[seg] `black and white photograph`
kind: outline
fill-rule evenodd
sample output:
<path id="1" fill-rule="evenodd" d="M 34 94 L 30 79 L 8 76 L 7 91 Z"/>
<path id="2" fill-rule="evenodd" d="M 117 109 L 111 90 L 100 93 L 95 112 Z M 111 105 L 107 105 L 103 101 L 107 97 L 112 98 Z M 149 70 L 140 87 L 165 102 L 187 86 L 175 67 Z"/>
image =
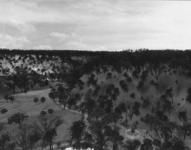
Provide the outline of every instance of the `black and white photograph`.
<path id="1" fill-rule="evenodd" d="M 191 150 L 191 1 L 173 0 L 0 0 L 0 150 Z"/>

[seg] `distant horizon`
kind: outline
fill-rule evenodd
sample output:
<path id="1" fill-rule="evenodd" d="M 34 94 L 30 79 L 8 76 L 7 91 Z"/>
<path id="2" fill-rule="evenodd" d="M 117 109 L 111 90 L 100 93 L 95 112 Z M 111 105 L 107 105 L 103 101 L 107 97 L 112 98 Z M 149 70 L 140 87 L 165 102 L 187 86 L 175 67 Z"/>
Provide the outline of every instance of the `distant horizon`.
<path id="1" fill-rule="evenodd" d="M 75 51 L 90 52 L 117 52 L 130 51 L 134 51 L 132 52 L 138 51 L 142 51 L 140 50 L 145 51 L 168 51 L 166 50 L 171 51 L 191 51 L 191 49 L 150 49 L 144 48 L 136 49 L 132 49 L 116 50 L 113 51 L 109 50 L 85 50 L 69 49 L 12 49 L 4 48 L 0 48 L 0 51 L 3 50 L 15 51 L 13 50 L 18 51 Z"/>

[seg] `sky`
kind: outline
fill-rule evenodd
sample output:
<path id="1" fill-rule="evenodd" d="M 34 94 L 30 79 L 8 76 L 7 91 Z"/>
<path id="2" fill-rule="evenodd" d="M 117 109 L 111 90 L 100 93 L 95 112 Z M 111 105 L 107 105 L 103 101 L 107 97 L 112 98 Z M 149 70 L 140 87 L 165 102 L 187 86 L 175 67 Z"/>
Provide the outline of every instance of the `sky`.
<path id="1" fill-rule="evenodd" d="M 0 48 L 19 49 L 23 49 L 74 50 L 100 50 L 117 51 L 121 50 L 146 48 L 151 49 L 191 49 L 191 2 L 187 1 L 162 1 L 154 0 L 150 1 L 144 0 L 139 1 L 137 0 L 0 0 Z"/>

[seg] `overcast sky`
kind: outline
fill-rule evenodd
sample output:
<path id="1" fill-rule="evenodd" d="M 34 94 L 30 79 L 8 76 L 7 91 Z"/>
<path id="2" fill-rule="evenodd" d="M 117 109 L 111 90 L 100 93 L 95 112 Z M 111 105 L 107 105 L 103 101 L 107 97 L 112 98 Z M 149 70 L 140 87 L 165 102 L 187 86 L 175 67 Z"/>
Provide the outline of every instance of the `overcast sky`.
<path id="1" fill-rule="evenodd" d="M 93 50 L 119 50 L 144 48 L 155 49 L 191 49 L 191 2 L 185 1 L 159 1 L 155 0 L 149 1 L 144 0 L 140 1 L 132 0 L 0 0 L 0 47 L 14 49 L 18 48 L 25 49 L 58 49 Z"/>

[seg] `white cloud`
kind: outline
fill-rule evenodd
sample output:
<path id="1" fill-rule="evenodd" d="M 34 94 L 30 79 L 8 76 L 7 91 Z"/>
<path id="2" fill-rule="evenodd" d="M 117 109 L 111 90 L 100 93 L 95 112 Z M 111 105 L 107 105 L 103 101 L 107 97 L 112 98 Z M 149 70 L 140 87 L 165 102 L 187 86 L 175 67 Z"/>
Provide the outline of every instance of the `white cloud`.
<path id="1" fill-rule="evenodd" d="M 88 48 L 90 47 L 85 44 L 81 42 L 77 41 L 70 41 L 65 44 L 66 49 L 70 49 L 79 50 L 85 50 L 90 49 Z"/>
<path id="2" fill-rule="evenodd" d="M 173 48 L 191 48 L 191 44 L 189 40 L 191 39 L 191 22 L 188 16 L 191 16 L 191 3 L 184 1 L 148 1 L 144 0 L 140 1 L 124 0 L 77 0 L 35 0 L 31 1 L 21 0 L 0 0 L 0 24 L 5 24 L 12 27 L 10 30 L 8 27 L 0 27 L 0 32 L 4 33 L 4 37 L 1 36 L 0 46 L 3 45 L 3 40 L 5 46 L 12 45 L 17 45 L 10 41 L 16 41 L 15 37 L 24 41 L 24 37 L 30 39 L 31 43 L 27 45 L 29 49 L 34 47 L 58 49 L 105 49 L 118 50 L 132 48 Z M 11 40 L 6 40 L 10 34 L 13 35 Z M 12 28 L 16 28 L 19 32 L 12 31 Z M 37 31 L 35 32 L 29 32 L 31 31 Z M 20 45 L 26 45 L 25 43 Z"/>
<path id="3" fill-rule="evenodd" d="M 15 20 L 11 19 L 11 20 L 5 23 L 6 24 L 12 27 L 17 29 L 22 32 L 29 32 L 34 31 L 37 29 L 31 24 L 23 21 L 17 20 Z"/>
<path id="4" fill-rule="evenodd" d="M 62 11 L 55 9 L 50 8 L 52 7 L 46 7 L 46 2 L 36 0 L 32 1 L 14 0 L 0 0 L 1 5 L 0 6 L 0 22 L 6 22 L 10 20 L 10 18 L 14 20 L 19 20 L 24 22 L 41 23 L 47 22 L 50 23 L 57 23 L 66 21 L 68 22 L 69 21 L 73 22 L 69 17 L 65 15 L 64 16 Z M 58 5 L 59 5 L 60 2 L 54 2 Z"/>
<path id="5" fill-rule="evenodd" d="M 39 45 L 35 47 L 34 48 L 34 49 L 41 50 L 52 50 L 52 47 L 49 45 Z"/>
<path id="6" fill-rule="evenodd" d="M 73 32 L 68 34 L 64 33 L 52 32 L 48 35 L 53 38 L 57 38 L 58 40 L 62 41 L 65 40 L 63 41 L 67 40 L 70 40 L 77 37 L 78 36 L 74 33 Z"/>
<path id="7" fill-rule="evenodd" d="M 50 39 L 48 39 L 52 41 L 53 42 L 54 40 L 54 44 L 57 43 L 59 44 L 56 44 L 61 46 L 57 48 L 60 49 L 71 49 L 84 50 L 88 48 L 88 47 L 83 41 L 80 37 L 80 36 L 73 32 L 67 33 L 51 32 L 50 34 L 49 32 Z M 64 48 L 61 48 L 62 47 Z"/>
<path id="8" fill-rule="evenodd" d="M 28 44 L 30 42 L 26 37 L 22 36 L 13 36 L 6 34 L 0 34 L 0 47 L 7 48 L 12 48 L 14 49 L 19 48 L 23 48 L 25 44 Z"/>

